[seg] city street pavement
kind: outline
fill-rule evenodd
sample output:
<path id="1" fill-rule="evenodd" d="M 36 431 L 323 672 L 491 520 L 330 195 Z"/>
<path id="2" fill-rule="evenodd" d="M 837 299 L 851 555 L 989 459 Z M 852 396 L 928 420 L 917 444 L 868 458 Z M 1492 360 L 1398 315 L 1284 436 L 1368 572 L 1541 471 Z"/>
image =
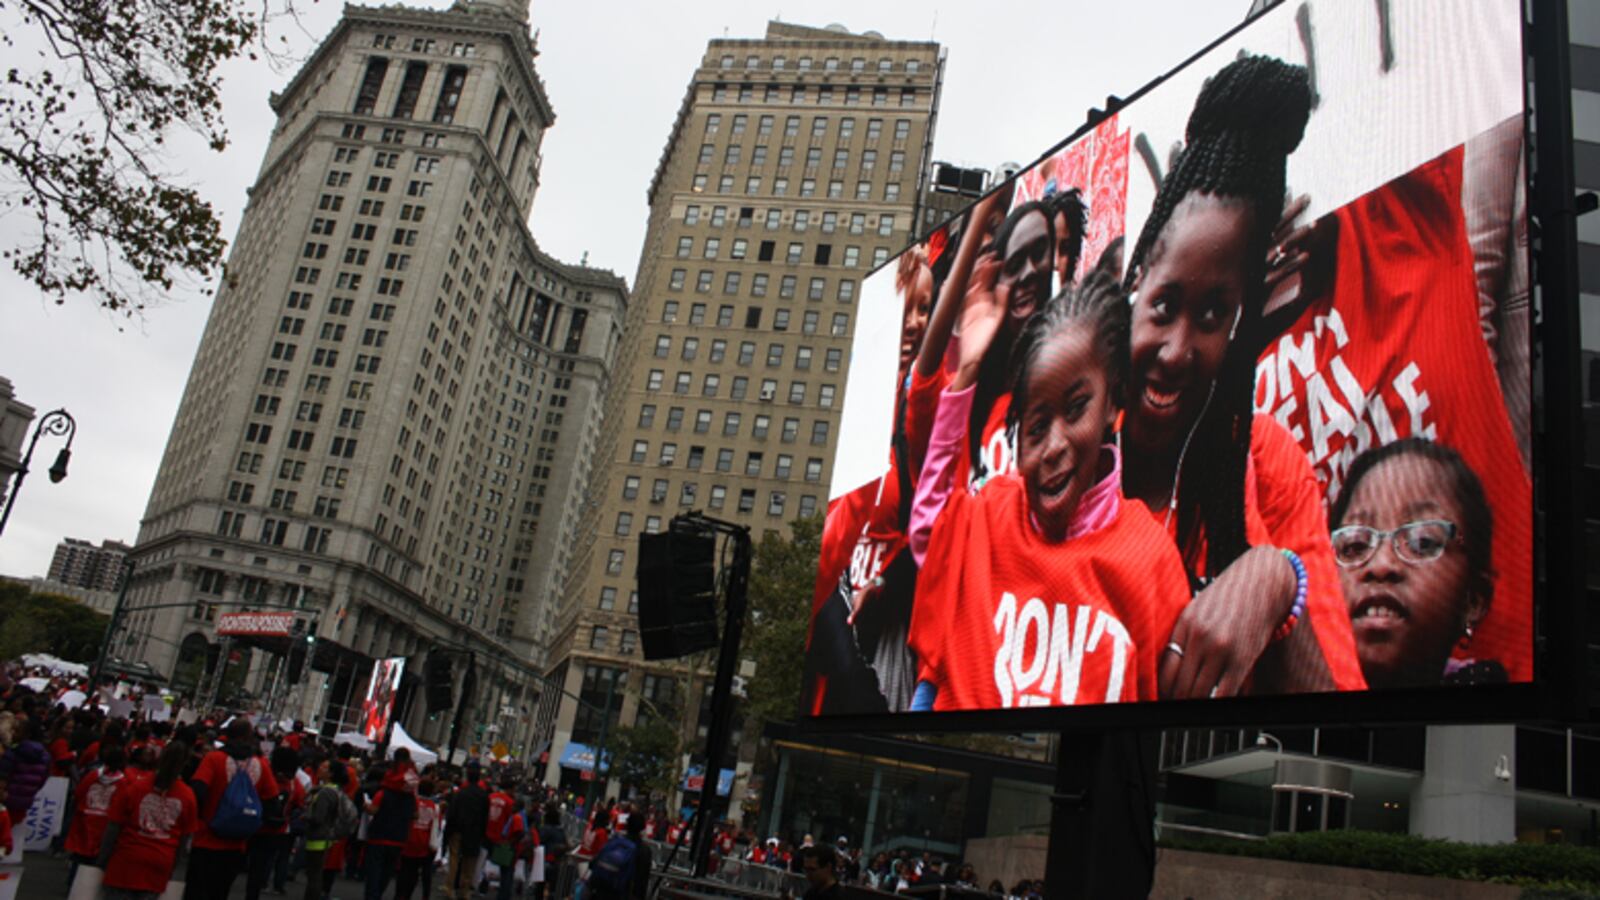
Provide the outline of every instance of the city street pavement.
<path id="1" fill-rule="evenodd" d="M 66 896 L 69 861 L 64 857 L 55 857 L 46 853 L 26 853 L 24 860 L 23 873 L 17 900 L 58 900 Z M 363 893 L 362 883 L 341 876 L 328 897 L 338 900 L 359 900 Z M 302 894 L 305 883 L 302 879 L 290 882 L 284 896 L 298 899 Z M 242 874 L 236 881 L 228 900 L 239 900 L 245 896 L 245 879 Z M 264 899 L 279 896 L 268 892 L 263 894 Z"/>

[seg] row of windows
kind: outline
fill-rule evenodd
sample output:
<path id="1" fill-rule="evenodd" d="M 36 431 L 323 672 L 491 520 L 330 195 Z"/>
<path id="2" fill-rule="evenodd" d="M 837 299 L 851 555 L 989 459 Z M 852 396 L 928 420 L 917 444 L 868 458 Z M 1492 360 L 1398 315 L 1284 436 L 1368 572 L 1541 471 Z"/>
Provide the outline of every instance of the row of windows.
<path id="1" fill-rule="evenodd" d="M 770 286 L 770 275 L 764 272 L 758 272 L 751 275 L 750 292 L 751 297 L 766 297 Z M 743 287 L 743 272 L 729 271 L 724 273 L 723 294 L 737 295 Z M 779 277 L 778 298 L 791 299 L 796 296 L 798 278 L 794 275 L 783 275 Z M 698 270 L 695 288 L 695 293 L 710 293 L 714 287 L 715 272 L 708 269 Z M 808 283 L 807 300 L 822 301 L 826 291 L 826 280 L 822 277 L 811 277 Z M 855 280 L 842 278 L 837 284 L 836 299 L 843 304 L 854 300 Z M 671 270 L 668 286 L 672 291 L 683 291 L 686 285 L 687 270 L 679 268 Z M 731 327 L 732 306 L 725 306 L 719 309 L 718 323 L 724 327 Z M 729 318 L 725 324 L 722 320 L 724 311 Z M 666 301 L 673 304 L 677 301 Z"/>
<path id="2" fill-rule="evenodd" d="M 778 454 L 775 458 L 772 477 L 781 480 L 790 480 L 794 474 L 795 458 L 789 454 Z M 805 482 L 818 483 L 822 480 L 824 463 L 820 457 L 809 457 L 804 461 L 801 474 Z M 649 498 L 652 504 L 666 503 L 670 492 L 669 479 L 654 478 Z M 621 496 L 626 501 L 636 500 L 640 494 L 643 479 L 639 476 L 629 475 L 624 480 Z M 762 451 L 748 453 L 744 473 L 750 477 L 761 477 L 765 459 Z M 685 481 L 680 486 L 678 504 L 691 507 L 697 500 L 697 483 Z M 719 449 L 717 471 L 733 472 L 734 450 L 727 448 Z M 691 448 L 690 459 L 696 458 L 696 451 L 703 453 L 703 448 Z"/>
<path id="3" fill-rule="evenodd" d="M 776 156 L 769 153 L 769 147 L 763 143 L 753 146 L 748 162 L 753 167 L 762 167 L 775 160 L 780 169 L 794 165 L 797 158 L 794 145 L 779 146 Z M 722 155 L 722 166 L 735 166 L 745 163 L 744 146 L 736 143 L 725 146 Z M 831 168 L 835 170 L 851 170 L 850 149 L 839 146 L 831 157 Z M 888 170 L 890 175 L 897 175 L 905 168 L 906 156 L 904 150 L 892 150 L 888 156 Z M 823 164 L 823 147 L 811 146 L 805 150 L 804 163 L 807 169 L 817 169 Z M 878 150 L 869 148 L 862 151 L 859 169 L 863 173 L 875 171 L 878 163 Z M 708 142 L 701 145 L 697 161 L 699 166 L 710 166 L 716 162 L 716 145 Z"/>
<path id="4" fill-rule="evenodd" d="M 703 374 L 700 396 L 714 399 L 720 394 L 721 374 L 715 372 Z M 729 398 L 736 401 L 746 399 L 750 381 L 747 376 L 739 375 L 731 378 Z M 778 379 L 766 378 L 761 381 L 757 399 L 766 402 L 776 401 L 778 393 Z M 687 396 L 692 390 L 693 373 L 680 371 L 675 376 L 672 393 Z M 817 406 L 831 409 L 835 395 L 834 384 L 819 385 Z M 664 387 L 664 371 L 652 368 L 647 374 L 646 391 L 657 392 Z M 828 349 L 824 356 L 825 371 L 838 372 L 843 351 Z M 811 359 L 811 348 L 798 348 L 795 369 L 802 371 L 809 370 Z M 797 381 L 791 383 L 790 402 L 803 404 L 806 382 Z M 776 364 L 769 352 L 769 365 L 781 364 L 781 352 Z"/>
<path id="5" fill-rule="evenodd" d="M 815 446 L 827 446 L 831 424 L 826 420 L 813 420 L 809 443 Z M 703 467 L 707 449 L 701 445 L 690 445 L 684 467 L 697 472 Z M 678 444 L 674 442 L 663 442 L 660 446 L 657 464 L 663 466 L 675 465 L 678 457 Z M 716 453 L 714 467 L 716 471 L 733 472 L 734 454 L 733 448 L 719 448 Z M 646 464 L 649 454 L 649 440 L 637 438 L 633 443 L 630 454 L 630 462 L 634 464 Z M 754 478 L 760 476 L 764 457 L 761 451 L 748 451 L 744 473 Z M 795 418 L 784 418 L 782 437 L 786 443 L 797 439 L 800 429 L 800 420 Z"/>
<path id="6" fill-rule="evenodd" d="M 736 436 L 740 433 L 743 421 L 743 413 L 739 411 L 729 411 L 724 414 L 721 434 L 725 436 Z M 759 413 L 753 415 L 751 436 L 757 439 L 765 439 L 770 431 L 772 417 L 768 414 Z M 685 414 L 684 407 L 669 407 L 664 423 L 666 432 L 676 432 L 682 430 Z M 712 431 L 714 415 L 712 410 L 701 409 L 696 411 L 693 427 L 694 433 L 705 434 Z M 639 428 L 648 430 L 654 426 L 657 409 L 655 404 L 643 404 L 640 409 L 637 423 Z M 787 418 L 783 422 L 782 433 L 786 442 L 794 440 L 799 431 L 799 419 Z M 792 382 L 789 396 L 790 402 L 797 405 L 803 403 L 806 391 L 806 382 Z M 824 385 L 822 395 L 828 398 L 830 407 L 834 393 L 832 385 Z"/>
<path id="7" fill-rule="evenodd" d="M 841 179 L 827 181 L 825 196 L 829 199 L 845 199 L 845 181 Z M 763 194 L 763 179 L 759 176 L 750 176 L 745 179 L 742 194 L 750 196 Z M 802 198 L 818 197 L 817 179 L 808 177 L 800 180 L 798 196 Z M 772 179 L 770 194 L 775 197 L 789 196 L 790 191 L 790 180 L 787 176 Z M 872 183 L 868 180 L 862 180 L 855 183 L 853 199 L 865 201 L 872 199 Z M 718 178 L 715 193 L 720 194 L 733 194 L 735 190 L 735 175 L 725 174 Z M 898 202 L 900 195 L 901 184 L 892 181 L 883 185 L 881 199 L 886 202 Z M 693 176 L 691 188 L 695 193 L 704 193 L 710 190 L 709 175 L 703 173 Z"/>
<path id="8" fill-rule="evenodd" d="M 833 260 L 833 244 L 819 243 L 814 246 L 810 262 L 817 266 L 828 266 Z M 838 263 L 847 269 L 860 266 L 862 261 L 861 246 L 845 245 Z M 805 263 L 805 245 L 801 242 L 788 242 L 782 262 L 792 265 Z M 701 258 L 712 260 L 719 259 L 722 251 L 722 239 L 718 237 L 705 237 L 702 244 Z M 737 261 L 749 258 L 749 241 L 743 237 L 731 240 L 729 259 Z M 776 241 L 762 239 L 757 246 L 756 260 L 762 262 L 774 261 L 777 248 Z M 680 236 L 676 250 L 677 258 L 688 258 L 693 255 L 694 240 L 693 236 Z M 875 268 L 887 262 L 889 254 L 888 247 L 876 247 L 872 251 L 871 267 Z"/>
<path id="9" fill-rule="evenodd" d="M 284 546 L 288 535 L 289 520 L 279 517 L 270 516 L 262 518 L 258 531 L 250 532 L 260 543 L 276 546 Z M 307 552 L 326 553 L 332 530 L 323 526 L 306 525 L 301 533 L 299 548 Z M 219 517 L 216 533 L 225 537 L 241 538 L 245 535 L 246 513 L 237 511 L 222 511 Z"/>
<path id="10" fill-rule="evenodd" d="M 865 213 L 839 213 L 835 211 L 821 211 L 815 220 L 820 231 L 825 234 L 833 234 L 842 224 L 852 236 L 868 234 L 869 215 Z M 729 207 L 720 205 L 710 207 L 708 216 L 702 217 L 700 205 L 691 204 L 685 207 L 682 219 L 684 226 L 695 226 L 704 219 L 712 227 L 724 227 L 728 219 Z M 813 210 L 795 209 L 790 219 L 792 229 L 798 233 L 806 232 L 813 224 Z M 884 213 L 876 217 L 873 229 L 878 236 L 892 236 L 896 221 L 895 213 Z M 766 230 L 777 230 L 782 223 L 784 212 L 782 208 L 775 207 L 765 211 L 762 216 Z M 752 207 L 739 207 L 736 225 L 740 228 L 752 227 L 759 212 Z"/>
<path id="11" fill-rule="evenodd" d="M 855 134 L 857 118 L 845 115 L 837 120 L 837 139 L 841 142 L 851 141 Z M 876 143 L 882 138 L 884 119 L 874 117 L 866 119 L 864 134 L 867 143 Z M 816 116 L 810 120 L 809 133 L 812 139 L 824 139 L 829 129 L 830 117 Z M 773 135 L 776 124 L 776 115 L 762 114 L 757 119 L 757 137 L 767 137 Z M 742 112 L 729 117 L 730 134 L 737 137 L 747 132 L 750 117 Z M 909 139 L 912 120 L 903 118 L 895 120 L 892 133 L 894 142 L 903 142 Z M 794 138 L 800 136 L 802 117 L 798 115 L 785 116 L 783 138 Z M 722 113 L 709 113 L 705 119 L 704 134 L 709 136 L 720 132 L 723 119 Z"/>
<path id="12" fill-rule="evenodd" d="M 602 625 L 594 625 L 592 631 L 589 649 L 605 651 L 610 650 L 610 640 L 609 627 Z M 618 650 L 621 654 L 630 655 L 635 652 L 637 646 L 638 632 L 624 628 L 621 632 Z"/>
<path id="13" fill-rule="evenodd" d="M 848 70 L 853 73 L 867 72 L 869 64 L 865 57 L 853 57 L 848 64 Z M 825 57 L 822 63 L 822 71 L 832 72 L 841 70 L 841 59 L 837 57 Z M 895 61 L 887 56 L 877 60 L 875 70 L 880 73 L 887 73 L 893 71 Z M 787 56 L 777 55 L 771 59 L 771 68 L 775 71 L 785 71 L 788 66 Z M 803 56 L 798 58 L 796 70 L 803 72 L 812 70 L 814 61 L 813 57 Z M 757 55 L 747 55 L 744 60 L 744 69 L 749 70 L 760 68 L 762 58 Z M 921 60 L 912 58 L 904 61 L 904 71 L 908 74 L 919 73 Z M 735 56 L 731 54 L 721 56 L 719 63 L 719 69 L 727 70 L 735 68 Z"/>
<path id="14" fill-rule="evenodd" d="M 809 86 L 802 83 L 787 85 L 770 83 L 760 86 L 760 101 L 768 105 L 786 101 L 792 104 L 806 104 L 810 98 Z M 748 103 L 757 101 L 757 85 L 748 82 L 735 86 L 719 82 L 711 85 L 710 100 L 720 103 L 732 101 Z M 847 85 L 843 90 L 842 101 L 845 106 L 860 106 L 865 93 L 859 85 Z M 888 107 L 891 93 L 888 87 L 878 86 L 870 89 L 870 105 L 874 107 Z M 901 87 L 898 93 L 898 106 L 905 108 L 916 106 L 919 90 L 914 87 Z M 831 105 L 835 103 L 835 88 L 831 85 L 817 85 L 816 99 L 817 105 Z"/>
<path id="15" fill-rule="evenodd" d="M 779 343 L 768 343 L 765 360 L 768 368 L 782 367 L 786 352 L 786 345 Z M 723 363 L 727 357 L 729 346 L 727 340 L 718 338 L 710 341 L 707 357 L 711 363 Z M 685 337 L 680 346 L 680 357 L 684 362 L 698 359 L 701 339 L 697 337 Z M 753 364 L 757 345 L 752 341 L 740 341 L 735 359 L 738 365 L 749 366 Z M 803 371 L 809 370 L 814 357 L 814 348 L 799 347 L 796 354 L 796 369 Z M 668 358 L 671 354 L 671 335 L 657 335 L 653 355 L 657 358 Z M 842 313 L 834 314 L 831 336 L 840 337 L 848 335 L 848 316 Z M 777 310 L 783 319 L 774 322 L 774 331 L 786 331 L 788 326 L 788 310 Z M 759 308 L 752 307 L 750 311 L 753 315 L 746 317 L 747 327 L 759 327 Z M 805 334 L 815 333 L 814 323 Z"/>
<path id="16" fill-rule="evenodd" d="M 743 161 L 743 145 L 731 144 L 724 148 L 722 165 L 729 166 L 740 165 Z M 836 148 L 831 158 L 831 168 L 837 170 L 851 169 L 849 148 Z M 822 147 L 811 146 L 806 149 L 804 164 L 809 170 L 819 168 L 824 160 Z M 874 149 L 867 149 L 862 152 L 859 169 L 863 172 L 875 171 L 878 163 L 878 152 Z M 795 148 L 791 146 L 784 146 L 779 148 L 775 158 L 779 168 L 793 165 L 796 159 Z M 753 167 L 765 166 L 771 156 L 766 145 L 757 145 L 752 148 L 750 163 Z M 894 176 L 905 168 L 905 151 L 895 150 L 889 154 L 889 173 Z M 715 145 L 705 143 L 701 150 L 699 161 L 701 165 L 712 165 L 715 157 Z"/>
<path id="17" fill-rule="evenodd" d="M 475 43 L 465 42 L 444 43 L 430 38 L 415 37 L 410 44 L 410 52 L 432 54 L 437 53 L 460 57 L 476 57 L 477 49 Z M 373 36 L 372 47 L 379 49 L 395 49 L 397 36 L 390 34 L 378 33 Z M 402 42 L 401 47 L 405 46 Z"/>
<path id="18" fill-rule="evenodd" d="M 821 311 L 814 309 L 801 310 L 800 333 L 805 334 L 817 334 L 821 321 Z M 849 317 L 847 313 L 833 313 L 828 334 L 837 337 L 847 336 L 849 331 Z M 793 310 L 780 308 L 774 311 L 772 325 L 773 331 L 784 332 L 791 328 Z M 668 324 L 676 323 L 680 315 L 680 302 L 676 300 L 663 301 L 661 322 Z M 697 326 L 706 324 L 707 304 L 697 302 L 690 305 L 688 324 Z M 732 328 L 734 320 L 734 307 L 730 304 L 719 305 L 716 321 L 717 327 Z M 683 343 L 683 359 L 690 360 L 696 358 L 700 343 L 700 337 L 689 337 Z M 745 328 L 759 328 L 761 324 L 761 307 L 748 307 L 745 318 Z M 724 339 L 713 339 L 710 343 L 711 359 L 720 362 L 727 343 Z M 665 336 L 657 338 L 656 355 L 661 358 L 669 354 L 669 347 L 664 350 L 661 340 L 671 340 Z"/>

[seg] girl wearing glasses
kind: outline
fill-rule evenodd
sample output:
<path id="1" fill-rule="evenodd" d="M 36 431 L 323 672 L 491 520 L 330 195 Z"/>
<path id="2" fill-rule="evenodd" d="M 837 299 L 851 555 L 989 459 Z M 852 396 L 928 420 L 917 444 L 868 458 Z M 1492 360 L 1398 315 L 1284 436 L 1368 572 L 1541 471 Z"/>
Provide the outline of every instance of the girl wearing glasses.
<path id="1" fill-rule="evenodd" d="M 1352 464 L 1343 488 L 1330 513 L 1333 545 L 1365 678 L 1373 688 L 1506 681 L 1506 671 L 1497 661 L 1451 660 L 1453 648 L 1468 641 L 1491 605 L 1495 577 L 1490 565 L 1493 531 L 1492 514 L 1480 479 L 1455 450 L 1421 438 L 1406 438 L 1366 452 Z"/>

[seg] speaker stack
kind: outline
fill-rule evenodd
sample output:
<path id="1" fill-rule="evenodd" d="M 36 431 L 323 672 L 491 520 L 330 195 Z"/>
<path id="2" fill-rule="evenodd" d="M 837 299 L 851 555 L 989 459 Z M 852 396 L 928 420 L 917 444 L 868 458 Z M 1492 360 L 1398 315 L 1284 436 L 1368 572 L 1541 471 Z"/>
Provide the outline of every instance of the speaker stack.
<path id="1" fill-rule="evenodd" d="M 716 612 L 716 534 L 674 519 L 670 529 L 663 533 L 641 535 L 637 573 L 639 597 L 638 614 L 641 647 L 646 660 L 673 659 L 717 647 L 719 640 Z"/>

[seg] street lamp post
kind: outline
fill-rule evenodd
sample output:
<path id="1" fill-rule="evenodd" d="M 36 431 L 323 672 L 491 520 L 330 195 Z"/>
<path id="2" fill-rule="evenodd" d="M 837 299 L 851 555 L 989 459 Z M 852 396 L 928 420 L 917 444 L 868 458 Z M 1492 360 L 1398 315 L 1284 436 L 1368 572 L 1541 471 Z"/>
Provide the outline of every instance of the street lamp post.
<path id="1" fill-rule="evenodd" d="M 67 475 L 67 466 L 70 458 L 72 441 L 75 436 L 76 424 L 72 416 L 63 408 L 54 410 L 44 415 L 36 426 L 26 452 L 16 473 L 15 481 L 11 487 L 4 509 L 0 514 L 0 534 L 2 534 L 11 513 L 15 500 L 29 469 L 34 450 L 41 434 L 66 435 L 66 444 L 59 452 L 48 472 L 51 483 L 60 483 Z"/>

